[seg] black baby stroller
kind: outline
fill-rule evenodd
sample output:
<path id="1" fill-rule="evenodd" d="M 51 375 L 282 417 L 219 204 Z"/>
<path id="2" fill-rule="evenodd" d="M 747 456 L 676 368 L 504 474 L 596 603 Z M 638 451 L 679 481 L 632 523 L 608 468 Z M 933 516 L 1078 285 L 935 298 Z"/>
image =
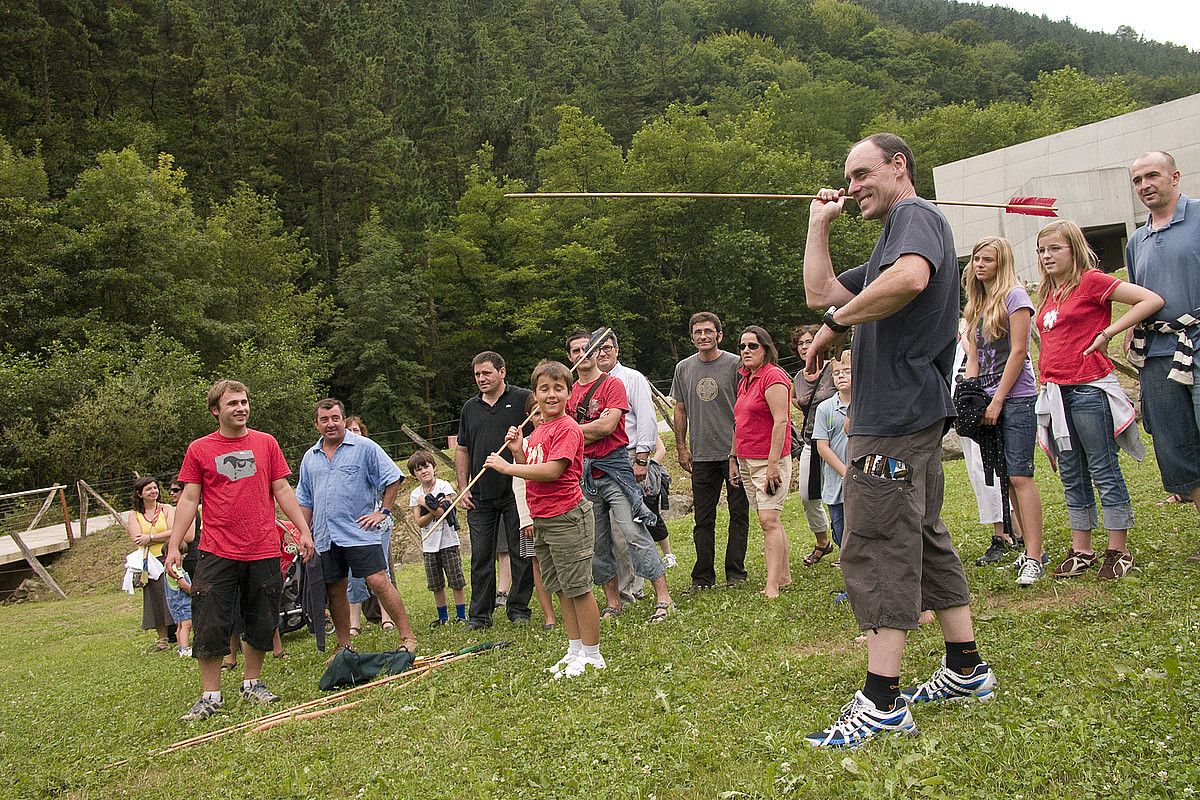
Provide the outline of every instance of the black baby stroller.
<path id="1" fill-rule="evenodd" d="M 280 530 L 282 549 L 280 565 L 283 575 L 283 586 L 280 605 L 279 628 L 281 636 L 296 631 L 308 625 L 308 618 L 302 605 L 303 593 L 303 573 L 299 556 L 298 531 L 290 521 L 276 519 L 276 523 Z"/>

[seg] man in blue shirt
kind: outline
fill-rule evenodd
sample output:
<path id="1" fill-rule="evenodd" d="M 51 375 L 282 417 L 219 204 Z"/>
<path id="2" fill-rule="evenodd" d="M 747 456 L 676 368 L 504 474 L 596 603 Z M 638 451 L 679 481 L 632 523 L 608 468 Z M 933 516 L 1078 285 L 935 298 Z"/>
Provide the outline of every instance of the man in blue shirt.
<path id="1" fill-rule="evenodd" d="M 340 401 L 330 398 L 317 403 L 315 425 L 322 438 L 302 456 L 297 498 L 303 514 L 313 532 L 316 548 L 319 553 L 339 648 L 350 647 L 350 609 L 347 594 L 347 575 L 365 579 L 368 587 L 397 626 L 402 648 L 415 653 L 416 644 L 402 599 L 389 579 L 377 529 L 391 511 L 404 475 L 378 444 L 367 438 L 347 431 L 343 405 Z M 382 509 L 375 511 L 377 496 L 382 495 Z"/>
<path id="2" fill-rule="evenodd" d="M 1146 224 L 1132 234 L 1125 250 L 1129 280 L 1161 295 L 1166 304 L 1154 317 L 1126 333 L 1125 346 L 1131 362 L 1138 366 L 1142 392 L 1143 423 L 1155 440 L 1155 452 L 1164 488 L 1200 507 L 1200 360 L 1193 357 L 1200 342 L 1200 200 L 1192 200 L 1180 193 L 1180 173 L 1171 154 L 1153 150 L 1140 156 L 1130 169 L 1133 188 L 1150 213 Z M 1200 550 L 1187 560 L 1200 561 Z"/>

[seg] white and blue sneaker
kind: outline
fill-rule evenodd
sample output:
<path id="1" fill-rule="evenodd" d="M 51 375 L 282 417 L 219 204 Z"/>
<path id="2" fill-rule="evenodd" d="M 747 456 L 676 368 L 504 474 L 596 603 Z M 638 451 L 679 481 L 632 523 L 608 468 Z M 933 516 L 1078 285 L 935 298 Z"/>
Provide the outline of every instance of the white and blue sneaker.
<path id="1" fill-rule="evenodd" d="M 997 680 L 994 672 L 986 662 L 982 662 L 968 675 L 963 675 L 946 667 L 944 657 L 941 664 L 927 681 L 917 686 L 902 690 L 901 694 L 910 703 L 931 702 L 949 700 L 953 701 L 974 699 L 981 701 L 994 699 Z"/>
<path id="2" fill-rule="evenodd" d="M 903 697 L 898 699 L 894 708 L 886 711 L 878 709 L 873 702 L 859 690 L 850 702 L 843 707 L 837 720 L 827 729 L 805 735 L 805 741 L 814 748 L 852 748 L 857 747 L 876 735 L 889 732 L 915 737 L 918 732 L 907 703 Z"/>
<path id="3" fill-rule="evenodd" d="M 1020 586 L 1029 586 L 1041 579 L 1045 577 L 1046 573 L 1044 565 L 1040 560 L 1031 558 L 1027 555 L 1022 555 L 1023 560 L 1017 570 L 1016 583 Z"/>

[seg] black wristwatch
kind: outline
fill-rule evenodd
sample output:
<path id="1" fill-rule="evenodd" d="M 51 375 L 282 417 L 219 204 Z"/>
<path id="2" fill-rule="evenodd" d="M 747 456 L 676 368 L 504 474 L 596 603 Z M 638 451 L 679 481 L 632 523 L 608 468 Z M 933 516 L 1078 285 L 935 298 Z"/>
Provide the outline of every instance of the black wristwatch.
<path id="1" fill-rule="evenodd" d="M 840 334 L 844 334 L 850 330 L 850 326 L 837 323 L 834 318 L 834 314 L 838 310 L 838 306 L 830 306 L 823 318 L 823 323 L 835 333 Z"/>
<path id="2" fill-rule="evenodd" d="M 380 513 L 384 514 L 385 516 L 390 517 L 392 516 L 392 510 L 387 508 L 385 508 L 380 510 Z"/>

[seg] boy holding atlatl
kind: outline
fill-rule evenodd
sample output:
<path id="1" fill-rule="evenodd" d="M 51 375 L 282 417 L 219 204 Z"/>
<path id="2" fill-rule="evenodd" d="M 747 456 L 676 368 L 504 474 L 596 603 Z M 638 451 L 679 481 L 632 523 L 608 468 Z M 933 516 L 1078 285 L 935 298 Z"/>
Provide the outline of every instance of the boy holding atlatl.
<path id="1" fill-rule="evenodd" d="M 525 479 L 527 500 L 533 520 L 535 548 L 546 590 L 558 594 L 569 643 L 568 653 L 549 669 L 556 678 L 581 676 L 589 666 L 599 671 L 607 666 L 599 649 L 600 611 L 593 594 L 591 563 L 595 532 L 591 504 L 584 499 L 580 485 L 582 475 L 584 436 L 579 424 L 566 413 L 572 382 L 571 370 L 559 362 L 544 360 L 532 371 L 531 382 L 544 422 L 534 430 L 523 450 L 521 430 L 510 428 L 505 441 L 514 458 L 514 464 L 493 453 L 484 465 L 504 474 Z"/>

